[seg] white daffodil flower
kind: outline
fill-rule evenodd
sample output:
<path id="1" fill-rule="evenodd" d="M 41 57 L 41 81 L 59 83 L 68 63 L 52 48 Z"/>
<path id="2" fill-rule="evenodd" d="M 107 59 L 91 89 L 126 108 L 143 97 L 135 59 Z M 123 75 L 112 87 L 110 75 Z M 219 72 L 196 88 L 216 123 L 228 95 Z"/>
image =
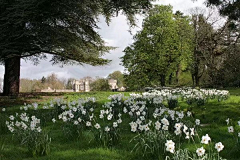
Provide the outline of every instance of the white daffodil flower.
<path id="1" fill-rule="evenodd" d="M 200 149 L 199 147 L 196 151 L 197 155 L 201 157 L 202 156 L 205 154 L 205 150 L 202 146 Z"/>
<path id="2" fill-rule="evenodd" d="M 219 142 L 215 144 L 215 149 L 219 152 L 223 150 L 224 146 L 221 142 Z"/>

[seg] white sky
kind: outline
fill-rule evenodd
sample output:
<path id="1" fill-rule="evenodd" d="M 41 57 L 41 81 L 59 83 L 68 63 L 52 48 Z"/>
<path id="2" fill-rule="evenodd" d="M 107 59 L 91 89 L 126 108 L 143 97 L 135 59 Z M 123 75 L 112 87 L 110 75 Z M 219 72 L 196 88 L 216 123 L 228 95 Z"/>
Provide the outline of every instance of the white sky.
<path id="1" fill-rule="evenodd" d="M 123 52 L 124 48 L 131 44 L 133 42 L 132 37 L 134 36 L 129 33 L 129 27 L 127 23 L 126 18 L 122 15 L 117 16 L 119 17 L 113 18 L 109 26 L 105 22 L 101 17 L 99 24 L 100 29 L 99 32 L 102 37 L 109 44 L 107 45 L 118 47 L 118 48 L 110 52 L 111 53 L 104 56 L 104 57 L 113 60 L 110 64 L 106 66 L 95 67 L 87 65 L 82 66 L 78 65 L 70 66 L 65 66 L 62 68 L 57 65 L 52 66 L 49 60 L 43 61 L 38 65 L 36 66 L 30 61 L 25 62 L 23 59 L 21 62 L 21 78 L 38 79 L 42 78 L 44 75 L 45 77 L 53 73 L 54 73 L 63 78 L 74 78 L 79 79 L 87 76 L 96 77 L 96 76 L 103 77 L 107 77 L 111 73 L 117 70 L 123 71 L 125 69 L 120 65 L 120 61 L 119 57 L 121 57 L 125 54 Z M 203 5 L 204 0 L 199 0 L 196 2 L 192 2 L 192 0 L 158 0 L 153 4 L 162 4 L 167 5 L 169 4 L 173 6 L 174 12 L 179 10 L 187 15 L 190 8 L 200 7 L 205 8 L 204 3 Z M 138 27 L 131 30 L 135 34 L 137 30 L 140 30 L 143 17 L 141 16 L 137 16 L 138 20 Z M 4 77 L 4 66 L 0 66 L 0 77 Z"/>

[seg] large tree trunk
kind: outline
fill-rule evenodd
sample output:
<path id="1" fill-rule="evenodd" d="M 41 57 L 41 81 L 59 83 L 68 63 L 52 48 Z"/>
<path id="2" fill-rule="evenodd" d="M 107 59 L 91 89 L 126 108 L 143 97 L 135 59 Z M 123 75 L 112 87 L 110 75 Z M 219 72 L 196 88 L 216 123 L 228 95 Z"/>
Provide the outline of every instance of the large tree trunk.
<path id="1" fill-rule="evenodd" d="M 196 87 L 199 87 L 200 77 L 198 76 L 194 77 L 197 79 L 195 79 Z"/>
<path id="2" fill-rule="evenodd" d="M 193 73 L 192 72 L 192 76 L 193 88 L 195 85 L 195 77 Z"/>
<path id="3" fill-rule="evenodd" d="M 165 86 L 165 81 L 166 75 L 161 74 L 160 77 L 161 78 L 160 81 L 162 87 Z"/>
<path id="4" fill-rule="evenodd" d="M 176 84 L 179 85 L 179 78 L 181 70 L 181 68 L 180 63 L 177 67 L 176 74 Z"/>
<path id="5" fill-rule="evenodd" d="M 169 76 L 169 85 L 172 85 L 172 80 L 173 74 L 172 72 Z"/>
<path id="6" fill-rule="evenodd" d="M 17 96 L 19 93 L 20 75 L 20 57 L 13 57 L 5 60 L 5 67 L 4 82 L 4 86 L 3 95 L 8 96 Z"/>

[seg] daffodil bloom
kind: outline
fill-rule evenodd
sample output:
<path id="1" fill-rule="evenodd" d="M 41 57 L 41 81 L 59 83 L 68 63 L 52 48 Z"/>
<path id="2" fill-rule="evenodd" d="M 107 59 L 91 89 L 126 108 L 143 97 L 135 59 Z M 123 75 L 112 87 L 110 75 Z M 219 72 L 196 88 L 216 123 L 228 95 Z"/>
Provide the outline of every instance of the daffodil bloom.
<path id="1" fill-rule="evenodd" d="M 192 137 L 195 133 L 194 132 L 194 128 L 190 128 L 191 133 L 190 134 Z"/>
<path id="2" fill-rule="evenodd" d="M 227 125 L 229 124 L 229 119 L 230 118 L 226 119 Z"/>
<path id="3" fill-rule="evenodd" d="M 201 143 L 206 144 L 210 143 L 208 142 L 211 141 L 211 139 L 207 133 L 204 137 L 203 135 L 202 138 Z"/>
<path id="4" fill-rule="evenodd" d="M 197 155 L 201 157 L 202 156 L 205 154 L 205 150 L 202 146 L 200 149 L 199 147 L 196 151 Z"/>
<path id="5" fill-rule="evenodd" d="M 168 130 L 168 126 L 167 125 L 163 125 L 162 128 L 164 130 Z"/>
<path id="6" fill-rule="evenodd" d="M 196 125 L 200 125 L 200 120 L 198 119 L 195 120 Z"/>
<path id="7" fill-rule="evenodd" d="M 233 126 L 229 126 L 231 127 L 228 127 L 228 131 L 229 133 L 233 133 L 234 131 L 234 130 Z"/>
<path id="8" fill-rule="evenodd" d="M 97 129 L 101 128 L 99 124 L 97 123 L 93 126 Z"/>
<path id="9" fill-rule="evenodd" d="M 89 126 L 87 127 L 91 126 L 91 122 L 87 121 L 86 124 L 86 126 Z"/>
<path id="10" fill-rule="evenodd" d="M 122 123 L 122 119 L 120 117 L 117 121 L 117 123 L 120 123 L 118 124 Z"/>
<path id="11" fill-rule="evenodd" d="M 168 151 L 172 153 L 174 153 L 175 147 L 175 143 L 171 140 L 167 140 L 166 144 L 165 142 L 166 150 L 167 151 Z"/>
<path id="12" fill-rule="evenodd" d="M 74 121 L 74 125 L 78 125 L 80 123 L 78 121 Z"/>
<path id="13" fill-rule="evenodd" d="M 14 116 L 12 115 L 10 115 L 9 119 L 12 120 L 14 120 Z"/>
<path id="14" fill-rule="evenodd" d="M 179 135 L 183 132 L 179 129 L 177 129 L 173 132 L 177 135 Z"/>
<path id="15" fill-rule="evenodd" d="M 54 124 L 56 122 L 55 118 L 53 118 L 52 121 Z"/>
<path id="16" fill-rule="evenodd" d="M 219 152 L 223 150 L 224 146 L 221 142 L 219 142 L 215 144 L 215 149 Z"/>
<path id="17" fill-rule="evenodd" d="M 105 128 L 106 133 L 107 132 L 111 131 L 110 130 L 110 129 L 107 125 Z"/>
<path id="18" fill-rule="evenodd" d="M 113 126 L 115 129 L 118 125 L 118 123 L 117 122 L 113 122 Z"/>
<path id="19" fill-rule="evenodd" d="M 179 130 L 180 130 L 182 125 L 180 124 L 182 123 L 176 123 L 174 127 Z"/>
<path id="20" fill-rule="evenodd" d="M 145 132 L 146 131 L 150 130 L 149 126 L 146 124 L 144 127 Z"/>

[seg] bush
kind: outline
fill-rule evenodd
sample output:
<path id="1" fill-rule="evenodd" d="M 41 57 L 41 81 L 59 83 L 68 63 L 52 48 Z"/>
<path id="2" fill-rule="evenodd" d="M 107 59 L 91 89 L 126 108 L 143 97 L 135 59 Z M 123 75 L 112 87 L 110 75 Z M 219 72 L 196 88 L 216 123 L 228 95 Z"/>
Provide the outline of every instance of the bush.
<path id="1" fill-rule="evenodd" d="M 94 91 L 110 91 L 110 87 L 108 83 L 108 80 L 103 78 L 100 78 L 96 80 L 90 84 L 91 90 Z"/>

